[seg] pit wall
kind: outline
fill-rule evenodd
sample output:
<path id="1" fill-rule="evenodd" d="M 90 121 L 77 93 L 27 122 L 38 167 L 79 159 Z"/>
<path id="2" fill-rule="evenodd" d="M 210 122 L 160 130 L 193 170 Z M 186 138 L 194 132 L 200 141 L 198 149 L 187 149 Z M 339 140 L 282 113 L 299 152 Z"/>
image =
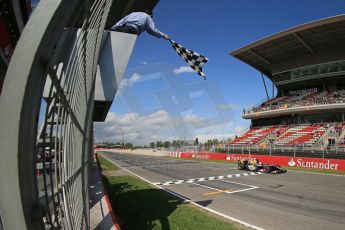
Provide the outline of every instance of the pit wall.
<path id="1" fill-rule="evenodd" d="M 216 153 L 200 152 L 196 153 L 188 152 L 170 152 L 169 156 L 173 157 L 184 158 L 189 158 L 209 160 L 221 160 L 226 161 L 235 162 L 240 159 L 247 158 L 252 159 L 256 158 L 257 159 L 264 164 L 277 164 L 283 166 L 288 166 L 294 168 L 304 168 L 313 169 L 326 170 L 345 171 L 345 160 L 334 159 L 322 158 L 310 158 L 300 157 L 278 156 L 263 155 L 241 154 L 224 154 Z"/>

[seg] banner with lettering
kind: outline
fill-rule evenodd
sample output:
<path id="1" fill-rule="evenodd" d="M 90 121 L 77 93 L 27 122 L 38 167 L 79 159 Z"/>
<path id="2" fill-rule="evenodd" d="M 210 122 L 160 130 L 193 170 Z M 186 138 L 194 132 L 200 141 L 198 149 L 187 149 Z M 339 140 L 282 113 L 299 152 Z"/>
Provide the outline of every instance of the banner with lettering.
<path id="1" fill-rule="evenodd" d="M 293 157 L 285 156 L 278 156 L 260 155 L 238 154 L 226 154 L 218 153 L 200 152 L 196 153 L 190 152 L 172 152 L 171 156 L 182 158 L 191 158 L 200 159 L 213 160 L 236 161 L 240 159 L 247 158 L 253 159 L 255 158 L 264 164 L 277 164 L 283 166 L 289 166 L 295 168 L 306 168 L 313 169 L 330 170 L 345 171 L 345 160 L 336 159 L 320 158 Z"/>

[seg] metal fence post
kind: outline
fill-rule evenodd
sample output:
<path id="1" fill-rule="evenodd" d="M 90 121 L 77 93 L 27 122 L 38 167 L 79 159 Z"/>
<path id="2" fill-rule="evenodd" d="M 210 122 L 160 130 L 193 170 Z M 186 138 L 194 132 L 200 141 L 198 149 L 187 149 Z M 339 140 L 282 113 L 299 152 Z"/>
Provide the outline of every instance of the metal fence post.
<path id="1" fill-rule="evenodd" d="M 296 157 L 296 150 L 297 146 L 295 146 L 294 149 L 294 157 Z"/>

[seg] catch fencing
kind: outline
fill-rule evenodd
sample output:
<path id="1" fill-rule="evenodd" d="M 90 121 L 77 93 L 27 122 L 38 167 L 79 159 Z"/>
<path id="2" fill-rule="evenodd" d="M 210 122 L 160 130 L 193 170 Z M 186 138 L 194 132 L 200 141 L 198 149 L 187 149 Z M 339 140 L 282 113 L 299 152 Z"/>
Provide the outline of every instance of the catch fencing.
<path id="1" fill-rule="evenodd" d="M 63 0 L 59 1 L 47 0 L 39 3 L 24 30 L 18 43 L 7 72 L 6 79 L 1 97 L 1 149 L 2 159 L 0 163 L 0 212 L 2 223 L 5 229 L 89 229 L 89 206 L 88 183 L 93 140 L 93 111 L 96 70 L 102 36 L 109 11 L 113 0 L 79 0 L 75 1 Z"/>

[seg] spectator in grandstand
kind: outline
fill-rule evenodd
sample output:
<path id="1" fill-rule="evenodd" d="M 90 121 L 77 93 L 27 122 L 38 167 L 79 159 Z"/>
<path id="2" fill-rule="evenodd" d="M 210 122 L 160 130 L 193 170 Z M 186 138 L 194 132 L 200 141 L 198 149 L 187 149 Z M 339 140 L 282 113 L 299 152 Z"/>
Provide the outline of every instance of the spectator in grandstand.
<path id="1" fill-rule="evenodd" d="M 167 40 L 169 39 L 169 36 L 161 32 L 155 27 L 153 19 L 153 14 L 151 10 L 145 10 L 145 12 L 134 12 L 126 16 L 115 24 L 111 29 L 111 30 L 121 32 L 139 35 L 143 32 L 146 31 L 150 34 L 161 39 L 162 37 Z"/>
<path id="2" fill-rule="evenodd" d="M 345 145 L 345 138 L 342 138 L 341 143 L 343 145 Z"/>
<path id="3" fill-rule="evenodd" d="M 338 91 L 325 91 L 317 93 L 303 95 L 301 96 L 286 96 L 285 99 L 276 102 L 270 103 L 271 102 L 261 103 L 259 106 L 251 108 L 247 110 L 247 113 L 275 110 L 284 108 L 286 109 L 291 107 L 306 106 L 310 106 L 314 105 L 325 104 L 344 103 L 345 101 L 345 90 L 341 89 L 336 90 Z"/>
<path id="4" fill-rule="evenodd" d="M 44 153 L 43 148 L 39 148 L 38 151 L 37 159 L 38 158 L 37 160 L 38 162 L 42 162 L 44 157 L 44 155 L 43 157 Z"/>

